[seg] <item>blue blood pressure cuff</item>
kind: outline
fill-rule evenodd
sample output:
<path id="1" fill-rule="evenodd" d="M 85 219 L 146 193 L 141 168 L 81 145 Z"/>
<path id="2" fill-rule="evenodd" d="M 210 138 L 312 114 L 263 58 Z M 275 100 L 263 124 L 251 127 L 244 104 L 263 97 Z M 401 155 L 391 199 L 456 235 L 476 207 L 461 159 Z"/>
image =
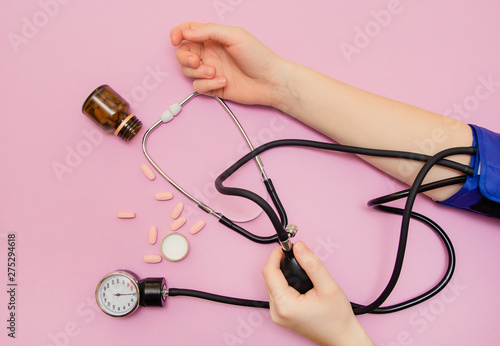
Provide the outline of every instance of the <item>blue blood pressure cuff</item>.
<path id="1" fill-rule="evenodd" d="M 448 199 L 439 203 L 445 205 L 454 207 L 496 218 L 500 218 L 500 134 L 498 134 L 475 125 L 470 125 L 473 132 L 473 146 L 477 147 L 477 152 L 471 159 L 471 165 L 474 169 L 474 176 L 468 176 L 466 181 L 462 188 L 454 195 Z"/>

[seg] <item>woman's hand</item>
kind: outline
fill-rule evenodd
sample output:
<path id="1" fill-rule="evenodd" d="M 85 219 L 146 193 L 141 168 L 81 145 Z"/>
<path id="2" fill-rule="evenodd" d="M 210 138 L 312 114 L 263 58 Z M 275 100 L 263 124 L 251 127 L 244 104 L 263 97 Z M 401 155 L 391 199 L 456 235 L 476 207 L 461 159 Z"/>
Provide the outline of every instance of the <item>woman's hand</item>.
<path id="1" fill-rule="evenodd" d="M 209 23 L 205 24 L 192 22 L 187 22 L 177 26 L 171 30 L 170 36 L 172 45 L 179 46 L 176 53 L 177 59 L 181 66 L 181 70 L 184 75 L 195 79 L 193 83 L 194 90 L 200 93 L 223 98 L 245 104 L 259 104 L 273 107 L 284 83 L 286 60 L 279 57 L 256 38 L 242 28 Z"/>
<path id="2" fill-rule="evenodd" d="M 312 281 L 314 288 L 302 295 L 294 289 L 290 287 L 280 269 L 280 262 L 282 255 L 281 247 L 274 249 L 262 271 L 266 283 L 270 304 L 272 320 L 279 325 L 292 330 L 311 340 L 323 345 L 374 345 L 355 317 L 350 304 L 345 294 L 333 279 L 317 256 L 302 242 L 298 242 L 293 246 L 294 256 Z"/>

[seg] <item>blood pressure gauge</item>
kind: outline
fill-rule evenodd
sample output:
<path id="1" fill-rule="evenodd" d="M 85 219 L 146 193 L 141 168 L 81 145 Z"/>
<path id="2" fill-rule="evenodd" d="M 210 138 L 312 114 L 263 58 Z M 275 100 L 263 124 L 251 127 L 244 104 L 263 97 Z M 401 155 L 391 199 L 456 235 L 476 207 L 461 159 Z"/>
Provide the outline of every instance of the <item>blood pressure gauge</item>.
<path id="1" fill-rule="evenodd" d="M 164 307 L 167 296 L 187 296 L 226 304 L 262 308 L 269 308 L 269 302 L 236 298 L 219 295 L 190 289 L 172 288 L 167 289 L 166 280 L 162 277 L 152 277 L 139 280 L 137 275 L 127 270 L 117 270 L 103 277 L 99 282 L 95 291 L 96 301 L 101 310 L 106 314 L 113 317 L 123 317 L 131 314 L 138 309 L 139 306 L 146 307 Z"/>
<path id="2" fill-rule="evenodd" d="M 123 317 L 132 313 L 140 306 L 148 307 L 153 306 L 163 307 L 167 296 L 167 288 L 165 278 L 148 278 L 141 280 L 132 272 L 125 270 L 118 270 L 106 275 L 101 279 L 97 286 L 95 294 L 97 303 L 101 310 L 108 315 L 114 317 Z"/>

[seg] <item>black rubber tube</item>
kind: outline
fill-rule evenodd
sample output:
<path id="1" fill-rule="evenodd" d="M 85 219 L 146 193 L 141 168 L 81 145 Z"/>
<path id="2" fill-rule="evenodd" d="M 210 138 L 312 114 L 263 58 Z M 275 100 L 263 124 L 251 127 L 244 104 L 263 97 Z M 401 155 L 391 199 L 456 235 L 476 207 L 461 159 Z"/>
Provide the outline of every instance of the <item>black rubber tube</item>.
<path id="1" fill-rule="evenodd" d="M 278 234 L 279 240 L 283 239 L 283 229 L 276 214 L 267 202 L 253 192 L 242 189 L 223 186 L 223 182 L 240 167 L 255 156 L 268 149 L 283 146 L 302 146 L 353 153 L 363 155 L 386 157 L 411 159 L 425 162 L 417 175 L 411 189 L 402 193 L 408 197 L 405 206 L 401 213 L 403 217 L 397 254 L 390 280 L 378 298 L 368 305 L 352 304 L 355 314 L 362 314 L 374 311 L 378 308 L 381 314 L 380 307 L 393 290 L 399 278 L 402 268 L 406 246 L 410 219 L 415 215 L 412 210 L 416 196 L 420 192 L 423 180 L 434 164 L 452 168 L 466 174 L 470 175 L 474 173 L 474 168 L 445 159 L 445 157 L 462 154 L 474 155 L 477 149 L 473 147 L 463 147 L 447 149 L 442 151 L 431 157 L 423 155 L 405 152 L 360 148 L 320 142 L 300 140 L 282 140 L 268 143 L 257 148 L 243 157 L 221 174 L 216 180 L 215 184 L 218 191 L 223 194 L 239 196 L 249 199 L 260 205 L 269 217 Z M 444 285 L 437 285 L 432 289 L 416 298 L 405 303 L 387 307 L 393 310 L 405 308 L 411 306 L 411 302 L 422 301 L 423 297 L 429 298 L 438 292 L 435 287 L 444 287 L 451 277 L 446 274 L 442 281 Z M 388 211 L 391 207 L 380 207 L 377 209 Z"/>
<path id="2" fill-rule="evenodd" d="M 422 185 L 419 189 L 418 193 L 424 192 L 447 186 L 466 183 L 467 176 L 458 176 Z M 367 205 L 370 207 L 391 202 L 400 199 L 407 197 L 409 193 L 410 189 L 406 189 L 398 192 L 392 193 L 391 194 L 373 199 L 367 202 Z"/>
<path id="3" fill-rule="evenodd" d="M 370 313 L 377 314 L 383 314 L 397 312 L 424 302 L 437 294 L 448 284 L 451 279 L 455 269 L 456 263 L 456 258 L 454 249 L 451 241 L 442 228 L 432 220 L 418 213 L 412 212 L 411 215 L 412 218 L 424 223 L 432 229 L 438 235 L 446 249 L 448 266 L 445 273 L 440 281 L 432 288 L 416 297 L 394 305 L 379 307 L 368 312 Z M 375 205 L 374 209 L 393 214 L 402 215 L 404 211 L 404 209 L 385 206 Z M 359 314 L 358 310 L 365 306 L 351 302 L 355 314 Z"/>
<path id="4" fill-rule="evenodd" d="M 265 301 L 252 300 L 236 298 L 218 295 L 201 291 L 186 289 L 170 288 L 168 291 L 168 296 L 186 296 L 208 300 L 220 303 L 249 307 L 262 308 L 269 309 L 269 302 Z"/>
<path id="5" fill-rule="evenodd" d="M 288 223 L 287 215 L 285 210 L 280 200 L 276 190 L 272 182 L 272 180 L 268 178 L 267 180 L 264 180 L 264 183 L 271 199 L 280 217 L 281 223 L 283 227 L 286 227 Z"/>
<path id="6" fill-rule="evenodd" d="M 259 236 L 252 233 L 246 230 L 240 226 L 236 224 L 223 215 L 220 215 L 219 222 L 248 239 L 260 244 L 269 244 L 273 243 L 278 242 L 278 237 L 276 234 L 272 236 Z"/>
<path id="7" fill-rule="evenodd" d="M 216 189 L 222 194 L 242 197 L 251 200 L 262 208 L 272 223 L 280 241 L 286 241 L 288 236 L 280 219 L 276 214 L 273 209 L 263 198 L 251 191 L 239 188 L 223 186 L 224 181 L 246 163 L 263 152 L 273 148 L 288 146 L 306 147 L 361 155 L 416 160 L 426 162 L 431 156 L 401 151 L 372 149 L 341 145 L 337 144 L 306 140 L 294 139 L 285 139 L 270 142 L 258 147 L 241 158 L 219 175 L 215 182 Z M 435 164 L 454 169 L 469 175 L 473 175 L 473 169 L 469 166 L 460 164 L 456 162 L 444 159 L 440 159 Z M 474 155 L 476 148 L 470 146 L 467 153 Z"/>
<path id="8" fill-rule="evenodd" d="M 370 312 L 378 308 L 383 304 L 395 287 L 401 273 L 405 253 L 409 227 L 413 206 L 420 187 L 423 180 L 432 167 L 442 160 L 444 157 L 461 154 L 471 154 L 471 150 L 476 148 L 469 147 L 465 148 L 459 147 L 444 150 L 438 153 L 427 160 L 417 175 L 409 191 L 402 216 L 403 216 L 399 241 L 394 268 L 389 281 L 382 293 L 369 305 L 354 309 L 355 314 L 362 314 Z"/>

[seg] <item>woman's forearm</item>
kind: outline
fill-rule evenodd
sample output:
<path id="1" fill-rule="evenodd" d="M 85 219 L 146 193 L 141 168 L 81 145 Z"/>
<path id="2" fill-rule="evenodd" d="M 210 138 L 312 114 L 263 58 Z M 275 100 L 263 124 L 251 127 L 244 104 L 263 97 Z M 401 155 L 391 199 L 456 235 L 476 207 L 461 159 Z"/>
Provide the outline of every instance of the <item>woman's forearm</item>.
<path id="1" fill-rule="evenodd" d="M 472 132 L 468 125 L 457 120 L 367 92 L 348 85 L 301 65 L 287 61 L 284 65 L 284 82 L 278 95 L 275 107 L 299 120 L 342 144 L 364 147 L 408 151 L 431 155 L 451 147 L 472 145 Z M 364 157 L 363 159 L 390 175 L 410 185 L 422 164 L 404 160 Z M 446 168 L 434 167 L 425 181 L 433 181 L 458 175 L 458 173 Z M 453 186 L 429 192 L 429 196 L 437 200 L 443 200 L 454 194 L 461 186 Z M 451 159 L 467 165 L 470 161 L 470 156 L 456 156 Z"/>

